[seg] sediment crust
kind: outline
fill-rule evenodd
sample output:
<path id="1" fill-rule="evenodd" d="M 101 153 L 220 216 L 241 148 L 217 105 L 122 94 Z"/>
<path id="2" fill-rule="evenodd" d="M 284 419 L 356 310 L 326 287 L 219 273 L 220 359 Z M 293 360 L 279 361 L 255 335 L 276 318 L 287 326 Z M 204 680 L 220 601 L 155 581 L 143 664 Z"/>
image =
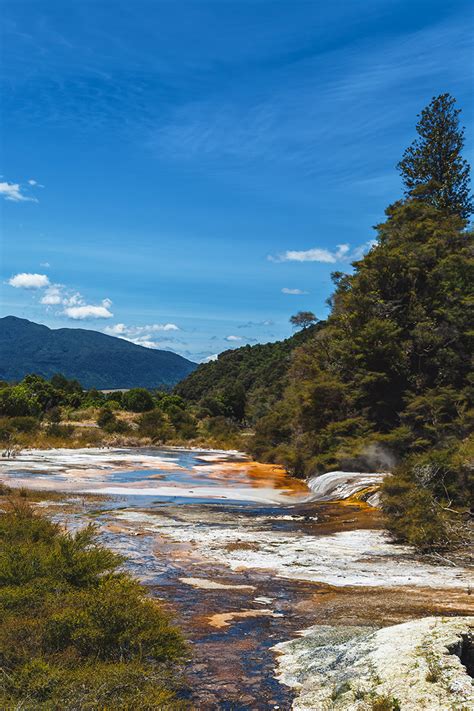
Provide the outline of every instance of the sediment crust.
<path id="1" fill-rule="evenodd" d="M 474 655 L 474 616 L 453 618 L 443 617 L 427 617 L 376 630 L 365 627 L 342 627 L 316 626 L 304 631 L 300 638 L 276 645 L 273 649 L 279 654 L 277 679 L 298 691 L 292 707 L 294 711 L 364 711 L 374 708 L 399 709 L 403 711 L 464 711 L 474 708 L 474 689 L 472 682 Z"/>

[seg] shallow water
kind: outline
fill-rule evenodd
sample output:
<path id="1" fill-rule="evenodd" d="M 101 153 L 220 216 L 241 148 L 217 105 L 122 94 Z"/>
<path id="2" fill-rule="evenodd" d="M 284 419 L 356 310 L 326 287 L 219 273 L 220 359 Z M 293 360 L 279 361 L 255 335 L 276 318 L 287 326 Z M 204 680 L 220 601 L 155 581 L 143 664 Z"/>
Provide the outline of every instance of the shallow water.
<path id="1" fill-rule="evenodd" d="M 45 511 L 73 529 L 92 519 L 97 523 L 104 543 L 127 556 L 128 566 L 175 615 L 194 650 L 188 673 L 196 709 L 290 709 L 293 692 L 275 679 L 275 657 L 271 647 L 313 624 L 360 625 L 381 625 L 437 610 L 463 614 L 469 602 L 465 593 L 466 571 L 418 563 L 410 558 L 408 549 L 390 545 L 381 529 L 378 511 L 360 501 L 324 501 L 332 495 L 342 496 L 374 483 L 373 475 L 336 473 L 309 487 L 275 467 L 251 462 L 238 453 L 179 450 L 174 449 L 27 451 L 14 460 L 0 460 L 0 478 L 12 485 L 69 492 L 64 504 L 44 502 Z M 82 491 L 106 496 L 102 501 L 80 498 Z"/>
<path id="2" fill-rule="evenodd" d="M 246 503 L 258 502 L 291 503 L 294 496 L 304 497 L 310 495 L 310 490 L 304 483 L 290 477 L 279 467 L 250 462 L 238 452 L 144 448 L 140 449 L 85 449 L 25 450 L 13 459 L 5 459 L 0 462 L 0 474 L 16 485 L 36 488 L 122 496 L 130 506 L 142 505 L 150 497 L 159 501 L 175 500 L 208 503 L 225 500 Z"/>

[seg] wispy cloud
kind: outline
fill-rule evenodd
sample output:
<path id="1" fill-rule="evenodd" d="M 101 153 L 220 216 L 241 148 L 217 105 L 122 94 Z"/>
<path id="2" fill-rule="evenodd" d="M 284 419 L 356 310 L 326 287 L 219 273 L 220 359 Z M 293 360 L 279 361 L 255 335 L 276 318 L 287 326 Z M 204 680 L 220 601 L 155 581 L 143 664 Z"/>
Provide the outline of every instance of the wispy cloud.
<path id="1" fill-rule="evenodd" d="M 226 337 L 225 340 L 229 342 L 238 342 L 244 340 L 242 337 L 234 335 L 230 335 Z"/>
<path id="2" fill-rule="evenodd" d="M 109 335 L 137 336 L 152 333 L 160 332 L 179 331 L 179 327 L 173 323 L 151 324 L 140 326 L 128 326 L 123 323 L 118 323 L 105 329 Z"/>
<path id="3" fill-rule="evenodd" d="M 306 291 L 296 288 L 289 288 L 285 287 L 281 289 L 282 294 L 293 295 L 304 295 L 309 293 L 310 292 Z"/>
<path id="4" fill-rule="evenodd" d="M 218 354 L 212 354 L 202 359 L 201 363 L 208 363 L 214 361 L 216 361 L 218 358 Z"/>
<path id="5" fill-rule="evenodd" d="M 58 305 L 63 303 L 63 295 L 61 291 L 61 287 L 57 285 L 53 285 L 46 289 L 46 290 L 40 301 L 40 303 L 47 306 Z"/>
<path id="6" fill-rule="evenodd" d="M 22 192 L 22 186 L 18 183 L 10 183 L 6 181 L 0 181 L 0 194 L 5 200 L 15 202 L 38 202 L 36 197 L 27 195 Z"/>
<path id="7" fill-rule="evenodd" d="M 266 320 L 256 322 L 254 321 L 249 321 L 243 324 L 238 325 L 237 328 L 239 329 L 248 328 L 274 326 L 274 321 L 270 319 L 266 319 Z"/>
<path id="8" fill-rule="evenodd" d="M 38 290 L 47 287 L 50 283 L 47 275 L 35 273 L 18 273 L 10 278 L 8 282 L 10 286 L 17 288 Z"/>
<path id="9" fill-rule="evenodd" d="M 416 31 L 397 32 L 390 38 L 367 35 L 336 50 L 306 52 L 298 59 L 294 58 L 276 71 L 263 73 L 264 83 L 257 85 L 259 74 L 249 86 L 232 85 L 232 93 L 197 100 L 193 98 L 179 105 L 156 130 L 154 142 L 161 156 L 167 154 L 175 160 L 209 162 L 218 169 L 225 170 L 229 162 L 266 166 L 283 165 L 297 169 L 299 175 L 324 175 L 326 182 L 373 175 L 373 169 L 380 167 L 379 156 L 369 148 L 374 145 L 392 145 L 407 128 L 400 120 L 400 104 L 406 116 L 413 116 L 420 108 L 420 97 L 448 80 L 452 91 L 469 83 L 466 73 L 472 51 L 472 39 L 462 15 L 454 13 L 450 18 L 428 23 Z"/>
<path id="10" fill-rule="evenodd" d="M 356 247 L 352 251 L 349 244 L 343 244 L 337 245 L 336 249 L 332 251 L 324 248 L 320 248 L 316 247 L 305 250 L 288 250 L 275 256 L 269 255 L 268 260 L 274 262 L 317 262 L 321 263 L 334 264 L 338 262 L 351 262 L 359 259 L 377 243 L 374 239 Z M 302 293 L 297 290 L 281 290 L 285 293 Z"/>
<path id="11" fill-rule="evenodd" d="M 180 331 L 179 327 L 173 323 L 158 323 L 139 326 L 129 325 L 122 323 L 118 323 L 103 329 L 106 334 L 122 338 L 141 346 L 154 349 L 166 347 L 169 343 L 173 343 L 175 339 L 170 337 L 156 339 L 156 333 L 169 333 Z"/>

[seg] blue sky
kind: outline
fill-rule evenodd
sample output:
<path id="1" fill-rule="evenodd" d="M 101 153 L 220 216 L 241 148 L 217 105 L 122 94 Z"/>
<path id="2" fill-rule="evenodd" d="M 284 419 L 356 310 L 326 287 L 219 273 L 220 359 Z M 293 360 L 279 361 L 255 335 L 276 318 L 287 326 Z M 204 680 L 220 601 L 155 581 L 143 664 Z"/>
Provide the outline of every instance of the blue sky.
<path id="1" fill-rule="evenodd" d="M 83 327 L 113 333 L 149 346 L 169 348 L 200 362 L 230 347 L 289 336 L 289 315 L 305 308 L 324 318 L 332 270 L 350 270 L 350 261 L 370 245 L 373 225 L 382 220 L 385 206 L 402 194 L 395 165 L 414 135 L 416 115 L 432 96 L 447 90 L 457 97 L 467 131 L 466 158 L 473 159 L 472 1 L 456 0 L 347 0 L 343 2 L 184 0 L 164 1 L 3 1 L 1 217 L 2 231 L 2 311 L 57 327 Z"/>

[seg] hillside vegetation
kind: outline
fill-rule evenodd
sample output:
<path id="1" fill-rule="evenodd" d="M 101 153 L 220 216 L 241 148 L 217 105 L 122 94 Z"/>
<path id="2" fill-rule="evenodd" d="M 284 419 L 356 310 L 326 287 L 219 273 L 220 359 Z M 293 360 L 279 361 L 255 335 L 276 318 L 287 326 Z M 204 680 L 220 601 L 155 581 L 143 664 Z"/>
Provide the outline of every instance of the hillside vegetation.
<path id="1" fill-rule="evenodd" d="M 181 444 L 199 436 L 198 421 L 190 405 L 177 395 L 162 391 L 133 388 L 125 392 L 118 391 L 104 393 L 94 389 L 84 390 L 77 380 L 69 380 L 59 373 L 49 381 L 32 373 L 18 383 L 10 385 L 0 381 L 0 445 L 8 455 L 13 455 L 19 448 L 31 446 L 43 448 L 67 446 L 71 447 L 96 446 L 137 446 L 143 444 L 167 442 Z"/>
<path id="2" fill-rule="evenodd" d="M 308 341 L 315 332 L 318 326 L 310 326 L 285 340 L 261 345 L 247 346 L 221 353 L 215 361 L 201 365 L 188 377 L 176 386 L 175 392 L 189 402 L 197 403 L 212 416 L 218 415 L 231 417 L 239 422 L 254 424 L 280 400 L 287 384 L 289 368 L 293 351 Z"/>
<path id="3" fill-rule="evenodd" d="M 82 387 L 104 389 L 141 387 L 156 388 L 162 386 L 172 386 L 194 370 L 196 364 L 172 352 L 142 347 L 123 339 L 84 329 L 54 329 L 12 316 L 0 318 L 0 379 L 16 382 L 32 372 L 48 379 L 57 373 L 63 373 L 67 378 L 80 380 Z"/>
<path id="4" fill-rule="evenodd" d="M 467 226 L 473 205 L 469 193 L 469 167 L 461 155 L 464 140 L 454 99 L 447 94 L 434 98 L 419 119 L 417 140 L 407 149 L 399 166 L 405 188 L 405 197 L 386 208 L 386 221 L 376 227 L 376 241 L 369 253 L 353 264 L 352 274 L 335 273 L 330 317 L 285 357 L 290 369 L 278 377 L 280 397 L 273 392 L 262 396 L 267 405 L 260 413 L 254 406 L 254 394 L 267 388 L 265 377 L 250 380 L 239 376 L 239 352 L 203 367 L 178 387 L 180 392 L 203 403 L 227 380 L 226 364 L 230 365 L 228 380 L 246 406 L 244 415 L 254 423 L 255 433 L 247 447 L 256 458 L 283 464 L 295 475 L 306 476 L 338 468 L 394 470 L 384 486 L 384 506 L 389 527 L 397 538 L 423 546 L 443 545 L 457 535 L 455 507 L 468 506 L 473 491 L 472 466 L 473 383 L 472 358 L 474 284 L 473 233 Z M 261 351 L 248 350 L 243 372 L 270 373 L 272 356 L 278 352 L 277 345 L 263 353 L 269 364 L 261 363 Z M 197 381 L 209 384 L 208 389 L 194 387 Z"/>

